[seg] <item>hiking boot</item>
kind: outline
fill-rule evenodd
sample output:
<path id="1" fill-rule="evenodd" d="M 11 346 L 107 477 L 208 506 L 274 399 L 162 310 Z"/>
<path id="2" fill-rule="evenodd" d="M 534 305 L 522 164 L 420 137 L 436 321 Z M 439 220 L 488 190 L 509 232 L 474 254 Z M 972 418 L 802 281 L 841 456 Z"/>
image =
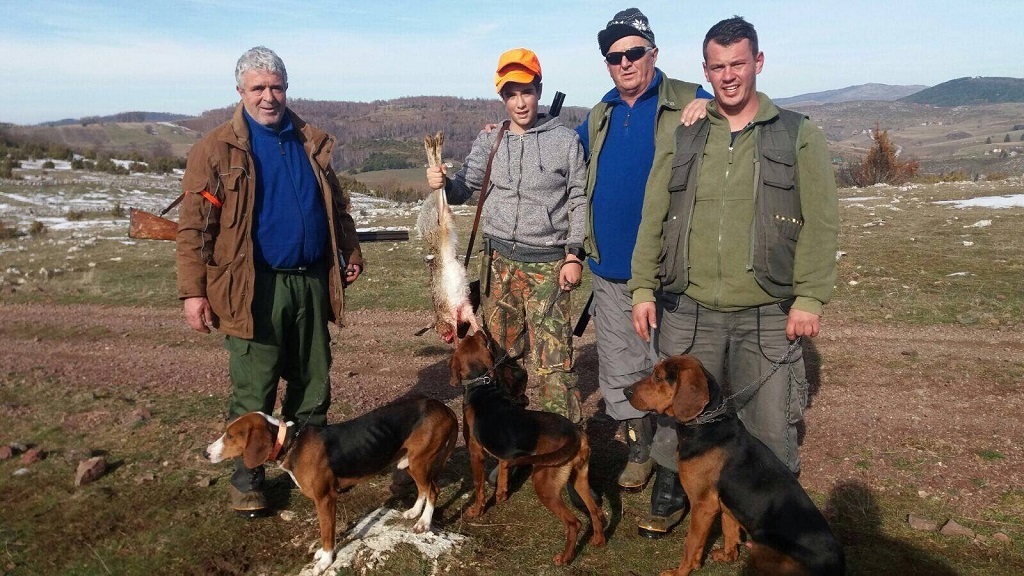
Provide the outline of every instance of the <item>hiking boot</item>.
<path id="1" fill-rule="evenodd" d="M 246 468 L 241 458 L 236 458 L 235 463 L 235 470 L 230 478 L 229 491 L 232 509 L 239 515 L 245 518 L 257 518 L 272 514 L 263 490 L 265 479 L 265 472 L 263 466 L 252 469 Z"/>
<path id="2" fill-rule="evenodd" d="M 638 534 L 647 538 L 658 539 L 669 533 L 681 521 L 688 511 L 689 503 L 685 493 L 680 483 L 678 472 L 661 466 L 657 466 L 651 500 L 651 512 L 638 523 Z"/>
<path id="3" fill-rule="evenodd" d="M 637 492 L 643 489 L 653 471 L 655 464 L 654 460 L 650 455 L 655 429 L 654 420 L 651 415 L 624 421 L 627 450 L 627 463 L 618 478 L 618 484 L 624 492 Z"/>

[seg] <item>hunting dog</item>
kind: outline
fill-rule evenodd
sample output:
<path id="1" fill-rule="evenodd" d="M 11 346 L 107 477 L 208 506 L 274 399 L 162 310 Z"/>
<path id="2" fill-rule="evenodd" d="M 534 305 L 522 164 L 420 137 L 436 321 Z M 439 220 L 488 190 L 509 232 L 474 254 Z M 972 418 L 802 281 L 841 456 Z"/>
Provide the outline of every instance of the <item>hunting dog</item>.
<path id="1" fill-rule="evenodd" d="M 458 421 L 453 411 L 438 400 L 420 398 L 397 401 L 345 422 L 324 427 L 306 426 L 296 430 L 293 422 L 284 423 L 261 412 L 248 413 L 229 423 L 226 432 L 206 448 L 205 455 L 213 463 L 241 456 L 246 467 L 254 468 L 264 463 L 278 461 L 303 494 L 314 501 L 318 516 L 322 547 L 314 555 L 315 571 L 320 574 L 333 563 L 337 493 L 358 484 L 396 462 L 399 468 L 407 468 L 418 489 L 418 496 L 414 505 L 402 515 L 407 519 L 419 517 L 412 530 L 417 533 L 429 530 L 438 492 L 436 479 L 455 446 L 458 434 Z"/>
<path id="2" fill-rule="evenodd" d="M 604 513 L 594 500 L 590 490 L 588 476 L 590 449 L 587 434 L 562 415 L 522 408 L 495 377 L 493 358 L 486 333 L 479 331 L 471 336 L 460 340 L 450 361 L 452 385 L 463 385 L 465 389 L 463 404 L 463 435 L 469 452 L 475 490 L 475 501 L 464 515 L 471 519 L 480 516 L 484 509 L 485 501 L 484 456 L 488 453 L 499 460 L 499 469 L 495 500 L 500 503 L 507 499 L 509 467 L 532 465 L 531 477 L 538 500 L 564 524 L 566 542 L 564 550 L 553 558 L 555 565 L 568 565 L 574 558 L 576 540 L 582 524 L 564 503 L 561 492 L 570 480 L 586 506 L 593 526 L 593 534 L 589 541 L 595 548 L 605 545 Z"/>
<path id="3" fill-rule="evenodd" d="M 651 375 L 625 390 L 626 397 L 635 408 L 675 417 L 678 437 L 678 464 L 680 480 L 692 506 L 682 561 L 677 569 L 662 572 L 662 576 L 673 574 L 685 576 L 701 566 L 702 554 L 713 522 L 721 514 L 724 547 L 711 553 L 713 560 L 731 562 L 737 560 L 741 528 L 750 538 L 751 564 L 758 574 L 783 575 L 795 574 L 837 575 L 845 573 L 844 553 L 824 518 L 791 472 L 764 444 L 749 433 L 725 399 L 718 384 L 697 359 L 691 356 L 673 356 L 656 365 Z"/>

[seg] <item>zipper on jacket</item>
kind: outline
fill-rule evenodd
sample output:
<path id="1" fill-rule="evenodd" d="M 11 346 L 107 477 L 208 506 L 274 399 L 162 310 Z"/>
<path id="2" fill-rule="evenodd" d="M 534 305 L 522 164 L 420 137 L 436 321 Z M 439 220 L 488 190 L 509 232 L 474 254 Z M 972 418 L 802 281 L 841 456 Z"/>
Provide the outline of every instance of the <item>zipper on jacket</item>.
<path id="1" fill-rule="evenodd" d="M 748 261 L 746 267 L 746 271 L 753 271 L 753 269 L 756 222 L 758 217 L 758 196 L 760 188 L 760 178 L 761 165 L 760 161 L 761 143 L 761 132 L 760 125 L 756 125 L 753 131 L 754 141 L 754 152 L 753 159 L 754 174 L 753 183 L 754 187 L 753 196 L 753 216 L 751 220 L 749 235 L 749 248 Z"/>

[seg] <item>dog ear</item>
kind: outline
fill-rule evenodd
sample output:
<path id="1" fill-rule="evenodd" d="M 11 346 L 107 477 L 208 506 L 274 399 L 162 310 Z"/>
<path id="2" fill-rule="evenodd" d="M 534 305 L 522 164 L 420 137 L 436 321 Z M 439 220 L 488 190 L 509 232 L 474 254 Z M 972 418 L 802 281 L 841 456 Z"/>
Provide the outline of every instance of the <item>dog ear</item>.
<path id="1" fill-rule="evenodd" d="M 696 362 L 687 362 L 683 365 L 674 365 L 676 384 L 672 407 L 675 418 L 681 422 L 693 420 L 703 411 L 709 401 L 708 383 L 702 366 Z"/>
<path id="2" fill-rule="evenodd" d="M 243 462 L 246 468 L 255 468 L 264 463 L 269 459 L 270 453 L 273 447 L 273 441 L 269 429 L 266 425 L 259 425 L 250 427 L 247 437 L 246 445 L 243 454 Z"/>

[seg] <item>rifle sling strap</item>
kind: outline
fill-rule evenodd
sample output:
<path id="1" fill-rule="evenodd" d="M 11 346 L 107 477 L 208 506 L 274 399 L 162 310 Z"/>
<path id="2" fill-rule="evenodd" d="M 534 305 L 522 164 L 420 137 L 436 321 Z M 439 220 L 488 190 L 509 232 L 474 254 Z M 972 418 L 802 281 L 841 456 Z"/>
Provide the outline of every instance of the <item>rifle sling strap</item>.
<path id="1" fill-rule="evenodd" d="M 484 202 L 487 196 L 490 180 L 491 171 L 493 160 L 504 134 L 510 126 L 510 120 L 505 120 L 502 124 L 499 130 L 488 159 L 485 172 L 480 190 L 480 195 L 478 200 L 477 209 L 471 233 L 468 240 L 464 265 L 467 269 L 471 255 L 475 238 L 478 228 Z"/>

